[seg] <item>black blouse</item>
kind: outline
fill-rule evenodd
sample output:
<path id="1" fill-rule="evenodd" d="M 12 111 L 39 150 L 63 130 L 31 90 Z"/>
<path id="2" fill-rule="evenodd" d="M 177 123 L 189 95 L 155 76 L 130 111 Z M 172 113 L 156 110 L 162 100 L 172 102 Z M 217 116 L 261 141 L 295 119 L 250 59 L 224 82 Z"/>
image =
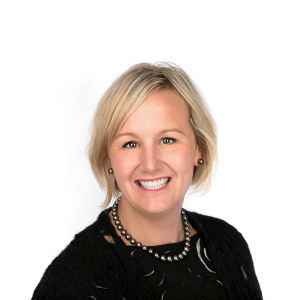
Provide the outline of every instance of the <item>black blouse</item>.
<path id="1" fill-rule="evenodd" d="M 221 282 L 209 257 L 205 246 L 203 240 L 198 233 L 191 237 L 191 248 L 186 257 L 182 260 L 175 262 L 162 261 L 134 246 L 127 246 L 126 249 L 130 251 L 131 255 L 140 265 L 144 276 L 149 284 L 151 292 L 156 299 L 167 300 L 186 300 L 228 300 L 222 281 Z M 154 251 L 160 254 L 173 255 L 180 253 L 184 246 L 184 241 L 178 243 L 162 245 L 151 247 Z"/>
<path id="2" fill-rule="evenodd" d="M 259 283 L 256 276 L 252 258 L 247 244 L 243 237 L 234 227 L 222 220 L 192 212 L 186 211 L 190 223 L 200 235 L 192 237 L 192 248 L 187 256 L 183 261 L 175 262 L 162 262 L 142 251 L 125 245 L 117 233 L 109 218 L 111 207 L 101 212 L 96 222 L 77 234 L 68 246 L 55 258 L 46 271 L 34 292 L 32 300 L 59 300 L 66 299 L 119 300 L 182 299 L 219 299 L 226 296 L 221 290 L 222 286 L 217 280 L 221 282 L 230 300 L 263 300 Z M 182 251 L 183 245 L 179 243 L 179 249 L 175 245 L 170 245 L 154 247 L 157 251 L 162 247 L 166 247 L 164 252 L 173 250 L 175 255 Z M 214 273 L 216 269 L 218 274 Z"/>

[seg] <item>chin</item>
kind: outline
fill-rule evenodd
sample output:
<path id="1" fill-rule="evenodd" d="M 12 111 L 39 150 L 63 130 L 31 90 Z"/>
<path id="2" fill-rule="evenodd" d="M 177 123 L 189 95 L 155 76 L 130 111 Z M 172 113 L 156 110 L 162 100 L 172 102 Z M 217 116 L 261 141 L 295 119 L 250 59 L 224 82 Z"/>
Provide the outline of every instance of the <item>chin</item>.
<path id="1" fill-rule="evenodd" d="M 158 202 L 151 200 L 153 201 L 148 201 L 142 205 L 139 205 L 140 210 L 147 214 L 162 214 L 167 212 L 174 208 L 174 204 L 166 202 L 158 201 Z"/>

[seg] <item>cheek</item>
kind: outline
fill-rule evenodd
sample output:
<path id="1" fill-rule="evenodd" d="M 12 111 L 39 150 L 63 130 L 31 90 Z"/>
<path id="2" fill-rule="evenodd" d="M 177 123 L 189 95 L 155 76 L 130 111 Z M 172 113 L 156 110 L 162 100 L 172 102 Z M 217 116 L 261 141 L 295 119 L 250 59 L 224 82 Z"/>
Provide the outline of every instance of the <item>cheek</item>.
<path id="1" fill-rule="evenodd" d="M 187 170 L 194 166 L 194 158 L 193 151 L 192 147 L 185 147 L 183 148 L 182 148 L 172 155 L 172 160 L 174 164 L 174 166 L 176 165 L 179 170 Z"/>
<path id="2" fill-rule="evenodd" d="M 112 153 L 111 157 L 111 161 L 114 172 L 117 182 L 121 184 L 123 179 L 125 179 L 131 177 L 135 168 L 137 163 L 136 158 L 136 156 L 126 155 L 122 155 L 122 153 Z"/>
<path id="3" fill-rule="evenodd" d="M 173 153 L 171 157 L 169 159 L 168 164 L 174 171 L 177 175 L 178 179 L 180 179 L 182 188 L 190 185 L 193 177 L 194 165 L 194 156 L 191 150 L 191 148 L 185 148 L 178 151 L 175 152 L 177 153 Z"/>

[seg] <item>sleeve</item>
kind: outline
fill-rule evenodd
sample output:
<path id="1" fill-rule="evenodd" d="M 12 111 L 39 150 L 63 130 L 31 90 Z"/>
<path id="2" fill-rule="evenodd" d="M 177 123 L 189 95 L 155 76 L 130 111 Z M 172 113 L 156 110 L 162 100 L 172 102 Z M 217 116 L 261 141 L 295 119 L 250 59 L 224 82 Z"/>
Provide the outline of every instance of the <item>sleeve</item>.
<path id="1" fill-rule="evenodd" d="M 58 276 L 52 275 L 46 272 L 39 283 L 34 291 L 33 295 L 32 300 L 51 300 L 78 299 L 72 290 L 72 286 L 65 284 L 62 279 Z"/>
<path id="2" fill-rule="evenodd" d="M 249 285 L 250 285 L 250 289 L 256 292 L 256 295 L 259 295 L 259 299 L 263 300 L 262 293 L 258 279 L 255 270 L 253 259 L 248 244 L 242 234 L 237 230 L 233 227 L 235 231 L 237 236 L 237 240 L 239 244 L 239 248 L 242 249 L 239 256 L 238 257 L 240 268 L 240 270 L 245 280 L 248 281 Z"/>
<path id="3" fill-rule="evenodd" d="M 260 286 L 259 282 L 257 278 L 251 253 L 248 244 L 243 236 L 236 228 L 225 221 L 220 219 L 216 219 L 222 229 L 222 234 L 224 239 L 224 243 L 227 243 L 229 251 L 226 256 L 231 256 L 229 261 L 234 265 L 238 267 L 237 271 L 242 279 L 240 282 L 247 290 L 247 297 L 252 300 L 252 299 L 263 300 L 262 292 Z M 235 272 L 237 270 L 231 270 Z"/>
<path id="4" fill-rule="evenodd" d="M 241 233 L 234 227 L 222 219 L 198 214 L 192 214 L 199 223 L 195 222 L 204 239 L 209 251 L 210 255 L 214 262 L 214 265 L 228 290 L 231 293 L 232 299 L 255 300 L 263 300 L 261 289 L 256 275 L 253 261 L 248 244 Z"/>

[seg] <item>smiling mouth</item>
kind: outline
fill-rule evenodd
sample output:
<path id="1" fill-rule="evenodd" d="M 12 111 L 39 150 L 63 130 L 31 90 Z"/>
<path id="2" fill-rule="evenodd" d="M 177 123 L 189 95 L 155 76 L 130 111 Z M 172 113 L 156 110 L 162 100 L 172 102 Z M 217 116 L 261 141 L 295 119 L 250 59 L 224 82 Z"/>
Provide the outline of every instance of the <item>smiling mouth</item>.
<path id="1" fill-rule="evenodd" d="M 171 177 L 167 177 L 159 180 L 149 181 L 136 181 L 139 185 L 141 187 L 146 188 L 144 189 L 154 190 L 163 188 L 164 186 L 168 184 L 168 183 L 171 179 Z"/>

